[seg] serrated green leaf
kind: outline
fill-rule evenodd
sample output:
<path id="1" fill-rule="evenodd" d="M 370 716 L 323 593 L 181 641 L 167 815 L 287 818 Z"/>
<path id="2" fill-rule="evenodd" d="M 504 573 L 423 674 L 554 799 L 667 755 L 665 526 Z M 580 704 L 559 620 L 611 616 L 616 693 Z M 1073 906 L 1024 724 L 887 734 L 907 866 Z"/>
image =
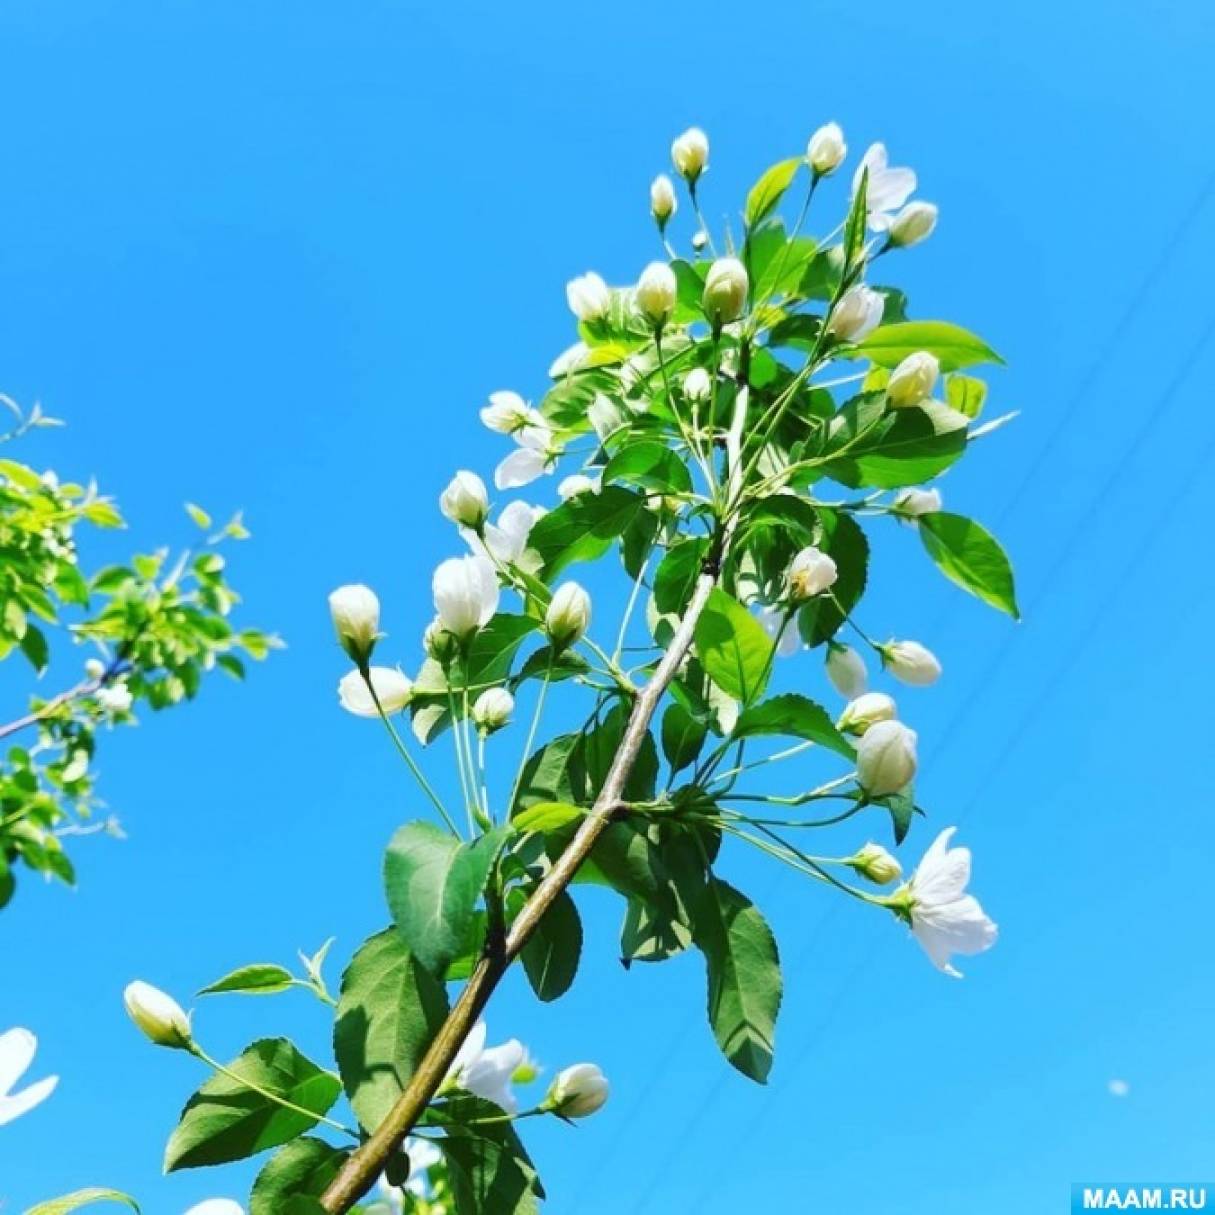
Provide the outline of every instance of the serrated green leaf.
<path id="1" fill-rule="evenodd" d="M 560 997 L 570 988 L 576 975 L 582 950 L 583 935 L 581 921 L 575 904 L 567 892 L 561 892 L 542 918 L 520 954 L 526 976 L 536 997 L 543 1002 L 550 1002 Z M 517 887 L 512 891 L 513 899 L 512 914 L 516 915 L 526 901 L 525 893 Z"/>
<path id="2" fill-rule="evenodd" d="M 673 775 L 695 761 L 703 748 L 707 733 L 707 724 L 703 719 L 696 717 L 683 705 L 673 701 L 664 712 L 661 729 L 662 748 Z"/>
<path id="3" fill-rule="evenodd" d="M 520 832 L 550 832 L 559 830 L 584 816 L 585 811 L 579 807 L 559 802 L 538 802 L 517 813 L 511 820 L 512 826 Z"/>
<path id="4" fill-rule="evenodd" d="M 732 737 L 739 739 L 762 735 L 781 735 L 801 738 L 821 745 L 852 761 L 856 759 L 856 750 L 850 741 L 837 730 L 829 713 L 820 705 L 806 697 L 796 693 L 784 693 L 744 710 L 734 727 Z"/>
<path id="5" fill-rule="evenodd" d="M 610 458 L 603 472 L 603 481 L 605 485 L 618 481 L 624 481 L 660 493 L 687 493 L 692 489 L 691 476 L 685 464 L 672 449 L 658 441 L 642 441 L 622 448 Z"/>
<path id="6" fill-rule="evenodd" d="M 528 546 L 540 555 L 543 565 L 543 575 L 546 581 L 574 562 L 594 560 L 603 555 L 629 526 L 643 502 L 643 496 L 619 486 L 605 486 L 599 494 L 581 494 L 544 515 L 533 527 L 528 538 Z"/>
<path id="7" fill-rule="evenodd" d="M 319 1139 L 304 1137 L 287 1144 L 264 1167 L 255 1180 L 250 1197 L 250 1215 L 282 1215 L 289 1200 L 303 1197 L 318 1198 L 337 1173 L 350 1152 L 335 1147 Z"/>

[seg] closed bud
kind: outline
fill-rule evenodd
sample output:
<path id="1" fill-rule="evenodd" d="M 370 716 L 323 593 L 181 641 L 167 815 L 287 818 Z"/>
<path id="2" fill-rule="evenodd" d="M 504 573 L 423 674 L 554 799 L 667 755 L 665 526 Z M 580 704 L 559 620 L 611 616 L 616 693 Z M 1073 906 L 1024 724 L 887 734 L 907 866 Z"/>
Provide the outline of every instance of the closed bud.
<path id="1" fill-rule="evenodd" d="M 496 611 L 499 599 L 499 589 L 495 570 L 491 562 L 482 556 L 445 559 L 436 569 L 432 579 L 432 587 L 435 606 L 442 627 L 462 640 L 489 622 Z"/>
<path id="2" fill-rule="evenodd" d="M 942 507 L 942 495 L 938 489 L 930 489 L 910 488 L 903 491 L 896 496 L 893 508 L 900 514 L 914 518 L 922 515 L 939 512 Z"/>
<path id="3" fill-rule="evenodd" d="M 879 692 L 866 692 L 857 696 L 848 703 L 837 723 L 837 728 L 842 732 L 857 735 L 864 735 L 868 729 L 880 721 L 893 720 L 897 718 L 897 708 L 895 702 L 889 695 Z"/>
<path id="4" fill-rule="evenodd" d="M 879 797 L 898 792 L 911 782 L 917 770 L 916 733 L 897 720 L 888 720 L 875 723 L 861 737 L 857 745 L 857 774 L 862 788 L 870 797 Z"/>
<path id="5" fill-rule="evenodd" d="M 707 370 L 697 367 L 688 372 L 683 381 L 683 391 L 686 399 L 693 402 L 703 403 L 708 401 L 712 394 L 712 380 Z"/>
<path id="6" fill-rule="evenodd" d="M 609 1097 L 609 1084 L 597 1064 L 581 1063 L 565 1068 L 555 1077 L 544 1102 L 545 1107 L 564 1118 L 580 1118 L 590 1116 L 603 1107 Z"/>
<path id="7" fill-rule="evenodd" d="M 496 687 L 485 690 L 478 696 L 472 707 L 472 718 L 475 726 L 489 734 L 507 725 L 513 712 L 515 703 L 514 698 L 505 688 Z"/>
<path id="8" fill-rule="evenodd" d="M 916 641 L 892 641 L 883 646 L 879 647 L 885 668 L 898 680 L 912 686 L 929 686 L 938 680 L 942 672 L 941 664 L 932 652 Z"/>
<path id="9" fill-rule="evenodd" d="M 856 650 L 846 645 L 832 641 L 828 643 L 828 647 L 825 666 L 828 678 L 838 692 L 851 700 L 860 696 L 867 689 L 867 670 L 863 659 Z"/>
<path id="10" fill-rule="evenodd" d="M 611 293 L 605 281 L 597 273 L 589 272 L 570 281 L 567 285 L 566 292 L 568 305 L 576 317 L 582 322 L 593 322 L 607 317 L 611 304 Z"/>
<path id="11" fill-rule="evenodd" d="M 460 469 L 440 496 L 440 507 L 444 516 L 457 524 L 480 531 L 486 519 L 489 509 L 488 495 L 484 482 L 474 473 Z"/>
<path id="12" fill-rule="evenodd" d="M 897 408 L 917 406 L 931 395 L 938 379 L 940 368 L 937 358 L 926 352 L 920 351 L 907 356 L 897 366 L 891 374 L 886 386 L 887 399 L 890 405 Z"/>
<path id="13" fill-rule="evenodd" d="M 660 232 L 664 231 L 669 220 L 677 210 L 677 200 L 673 184 L 668 176 L 663 174 L 656 177 L 650 186 L 650 200 L 651 212 L 658 226 Z"/>
<path id="14" fill-rule="evenodd" d="M 704 229 L 700 229 L 692 236 L 691 241 L 694 251 L 699 252 L 703 250 L 708 243 L 708 234 Z"/>
<path id="15" fill-rule="evenodd" d="M 745 309 L 749 287 L 747 271 L 739 259 L 732 257 L 723 257 L 714 261 L 708 272 L 702 297 L 702 304 L 706 314 L 715 325 L 728 324 L 738 319 Z"/>
<path id="16" fill-rule="evenodd" d="M 837 565 L 832 558 L 820 550 L 811 546 L 803 549 L 795 556 L 788 569 L 787 580 L 790 597 L 797 601 L 806 600 L 822 593 L 834 585 L 838 577 Z"/>
<path id="17" fill-rule="evenodd" d="M 142 981 L 133 981 L 124 990 L 124 1003 L 128 1014 L 137 1027 L 155 1044 L 176 1049 L 189 1049 L 193 1040 L 189 1017 L 176 1001 L 162 991 Z"/>
<path id="18" fill-rule="evenodd" d="M 575 643 L 585 635 L 591 619 L 591 600 L 589 594 L 576 582 L 566 582 L 555 591 L 545 616 L 545 629 L 552 643 L 558 646 L 567 646 Z"/>
<path id="19" fill-rule="evenodd" d="M 445 628 L 440 618 L 436 617 L 427 627 L 423 636 L 423 647 L 428 656 L 445 667 L 457 658 L 459 651 L 459 639 Z"/>
<path id="20" fill-rule="evenodd" d="M 836 170 L 845 158 L 847 149 L 842 130 L 837 123 L 831 122 L 817 129 L 808 142 L 806 160 L 817 177 L 827 176 Z"/>
<path id="21" fill-rule="evenodd" d="M 898 879 L 902 874 L 902 868 L 899 860 L 883 847 L 870 841 L 846 862 L 857 873 L 879 886 L 888 884 Z"/>
<path id="22" fill-rule="evenodd" d="M 909 247 L 919 243 L 928 238 L 935 229 L 938 218 L 938 209 L 936 205 L 926 202 L 913 202 L 904 207 L 892 220 L 888 232 L 888 243 L 894 247 Z"/>
<path id="23" fill-rule="evenodd" d="M 622 409 L 611 399 L 603 394 L 597 394 L 588 408 L 588 419 L 600 441 L 604 440 L 626 423 Z"/>
<path id="24" fill-rule="evenodd" d="M 690 186 L 694 186 L 698 179 L 706 169 L 709 155 L 709 144 L 707 136 L 700 128 L 692 127 L 679 136 L 672 144 L 671 153 L 674 166 Z"/>
<path id="25" fill-rule="evenodd" d="M 380 605 L 376 594 L 365 585 L 352 584 L 339 587 L 329 595 L 330 614 L 340 643 L 354 662 L 361 666 L 366 665 L 379 634 Z"/>
<path id="26" fill-rule="evenodd" d="M 647 266 L 640 277 L 635 290 L 636 303 L 642 314 L 657 328 L 661 328 L 671 316 L 675 306 L 677 295 L 677 283 L 674 273 L 666 263 L 655 261 Z"/>
<path id="27" fill-rule="evenodd" d="M 827 333 L 845 342 L 858 342 L 879 326 L 882 318 L 885 301 L 882 295 L 862 284 L 856 284 L 843 294 L 831 312 L 827 325 Z"/>
<path id="28" fill-rule="evenodd" d="M 88 679 L 94 681 L 98 681 L 105 675 L 106 669 L 106 664 L 99 659 L 95 658 L 90 658 L 85 661 L 84 668 L 85 674 Z"/>

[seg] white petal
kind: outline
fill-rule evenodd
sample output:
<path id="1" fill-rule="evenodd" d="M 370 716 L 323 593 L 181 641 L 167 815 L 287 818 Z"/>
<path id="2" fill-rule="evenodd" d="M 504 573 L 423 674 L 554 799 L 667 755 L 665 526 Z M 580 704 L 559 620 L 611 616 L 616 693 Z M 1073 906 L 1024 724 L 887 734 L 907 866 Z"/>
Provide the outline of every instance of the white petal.
<path id="1" fill-rule="evenodd" d="M 0 1097 L 0 1126 L 10 1122 L 29 1111 L 46 1099 L 54 1090 L 58 1082 L 58 1076 L 50 1076 L 14 1094 Z"/>
<path id="2" fill-rule="evenodd" d="M 946 903 L 961 896 L 970 880 L 971 856 L 969 849 L 949 847 L 949 843 L 957 828 L 951 827 L 941 832 L 921 861 L 912 879 L 912 890 L 917 900 L 925 904 Z"/>
<path id="3" fill-rule="evenodd" d="M 867 207 L 869 211 L 892 211 L 901 208 L 916 188 L 917 180 L 914 170 L 907 168 L 884 169 L 875 176 L 871 175 L 870 186 L 867 192 Z"/>
<path id="4" fill-rule="evenodd" d="M 546 459 L 542 452 L 521 447 L 506 457 L 496 468 L 494 477 L 495 485 L 499 490 L 517 488 L 531 483 L 546 472 Z"/>
<path id="5" fill-rule="evenodd" d="M 22 1028 L 13 1028 L 0 1035 L 0 1095 L 8 1093 L 29 1067 L 33 1060 L 37 1049 L 37 1039 L 30 1030 Z"/>

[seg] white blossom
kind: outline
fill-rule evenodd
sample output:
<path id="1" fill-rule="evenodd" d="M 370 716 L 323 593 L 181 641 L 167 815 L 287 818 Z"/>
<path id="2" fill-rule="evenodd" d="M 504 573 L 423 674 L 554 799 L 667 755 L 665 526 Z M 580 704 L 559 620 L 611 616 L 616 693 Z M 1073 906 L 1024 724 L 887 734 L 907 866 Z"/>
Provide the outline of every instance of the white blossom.
<path id="1" fill-rule="evenodd" d="M 869 841 L 846 863 L 858 873 L 878 885 L 885 885 L 902 876 L 902 867 L 898 859 L 882 846 Z"/>
<path id="2" fill-rule="evenodd" d="M 909 407 L 918 405 L 931 395 L 939 376 L 940 367 L 938 359 L 928 352 L 920 351 L 906 356 L 892 372 L 886 386 L 888 403 L 895 408 Z"/>
<path id="3" fill-rule="evenodd" d="M 546 1104 L 561 1116 L 568 1118 L 580 1118 L 592 1115 L 606 1103 L 609 1095 L 609 1085 L 600 1068 L 593 1063 L 579 1063 L 563 1069 L 554 1079 L 546 1098 Z"/>
<path id="4" fill-rule="evenodd" d="M 496 488 L 502 490 L 520 487 L 530 483 L 551 470 L 560 454 L 560 448 L 556 445 L 553 433 L 545 422 L 531 422 L 511 434 L 519 447 L 498 464 L 494 478 Z"/>
<path id="5" fill-rule="evenodd" d="M 585 342 L 579 341 L 574 343 L 559 354 L 550 365 L 548 375 L 554 380 L 563 378 L 569 373 L 583 369 L 587 365 L 590 353 L 590 348 Z"/>
<path id="6" fill-rule="evenodd" d="M 48 1098 L 57 1086 L 58 1076 L 48 1076 L 18 1091 L 14 1091 L 15 1086 L 32 1064 L 37 1050 L 37 1039 L 30 1030 L 18 1027 L 0 1034 L 0 1127 L 13 1121 L 31 1110 Z"/>
<path id="7" fill-rule="evenodd" d="M 476 699 L 472 707 L 472 720 L 478 728 L 491 732 L 503 728 L 509 721 L 514 709 L 515 701 L 511 693 L 505 687 L 495 687 L 484 690 Z"/>
<path id="8" fill-rule="evenodd" d="M 664 325 L 673 312 L 677 297 L 677 284 L 675 276 L 669 265 L 660 261 L 653 261 L 643 270 L 635 289 L 635 301 L 640 312 L 656 326 Z"/>
<path id="9" fill-rule="evenodd" d="M 84 664 L 85 677 L 92 681 L 97 681 L 103 678 L 107 669 L 106 663 L 97 658 L 93 657 L 86 660 Z"/>
<path id="10" fill-rule="evenodd" d="M 497 433 L 510 434 L 528 425 L 543 421 L 541 415 L 527 404 L 520 395 L 512 391 L 504 390 L 491 393 L 489 397 L 489 405 L 481 409 L 480 416 L 484 425 Z"/>
<path id="11" fill-rule="evenodd" d="M 593 476 L 582 473 L 577 473 L 565 477 L 558 483 L 557 490 L 558 496 L 564 501 L 585 493 L 599 493 L 601 489 L 601 479 L 599 475 Z"/>
<path id="12" fill-rule="evenodd" d="M 814 173 L 821 177 L 831 174 L 842 162 L 846 156 L 847 148 L 841 127 L 836 122 L 830 122 L 816 130 L 808 142 L 806 158 Z"/>
<path id="13" fill-rule="evenodd" d="M 517 1112 L 517 1101 L 511 1087 L 513 1074 L 526 1057 L 526 1049 L 517 1039 L 512 1039 L 501 1045 L 489 1049 L 485 1045 L 487 1033 L 484 1021 L 478 1021 L 468 1035 L 453 1061 L 449 1074 L 449 1081 L 471 1093 L 497 1105 L 510 1114 Z"/>
<path id="14" fill-rule="evenodd" d="M 805 600 L 821 594 L 834 585 L 838 578 L 838 569 L 834 560 L 827 554 L 812 546 L 808 546 L 797 553 L 790 565 L 786 575 L 790 597 L 798 601 Z"/>
<path id="15" fill-rule="evenodd" d="M 827 323 L 827 332 L 843 341 L 857 343 L 878 327 L 881 322 L 886 300 L 881 294 L 862 284 L 857 284 L 847 290 L 833 308 Z"/>
<path id="16" fill-rule="evenodd" d="M 912 517 L 917 517 L 927 514 L 939 512 L 942 508 L 942 495 L 938 489 L 909 488 L 900 492 L 895 498 L 894 509 L 904 515 Z"/>
<path id="17" fill-rule="evenodd" d="M 488 493 L 484 483 L 478 475 L 466 470 L 459 470 L 440 496 L 440 508 L 444 516 L 457 524 L 475 529 L 485 521 L 489 507 Z"/>
<path id="18" fill-rule="evenodd" d="M 738 319 L 745 309 L 749 287 L 749 278 L 743 262 L 734 256 L 715 259 L 708 271 L 702 296 L 702 304 L 709 319 L 717 324 L 727 324 Z"/>
<path id="19" fill-rule="evenodd" d="M 691 127 L 681 134 L 672 144 L 671 153 L 674 166 L 690 185 L 694 184 L 707 167 L 709 152 L 709 144 L 707 136 L 704 131 L 697 127 Z"/>
<path id="20" fill-rule="evenodd" d="M 566 287 L 567 302 L 571 310 L 580 321 L 589 322 L 600 320 L 607 316 L 611 305 L 611 296 L 609 288 L 601 276 L 593 272 L 588 272 L 571 280 Z"/>
<path id="21" fill-rule="evenodd" d="M 866 666 L 862 657 L 854 648 L 833 641 L 828 643 L 825 665 L 828 678 L 838 692 L 851 700 L 862 694 L 867 688 L 868 676 Z"/>
<path id="22" fill-rule="evenodd" d="M 860 783 L 866 793 L 874 798 L 898 792 L 912 780 L 917 769 L 916 733 L 896 719 L 876 722 L 862 735 L 857 745 L 857 772 Z"/>
<path id="23" fill-rule="evenodd" d="M 400 711 L 408 704 L 412 693 L 412 681 L 397 668 L 374 666 L 369 668 L 369 675 L 376 694 L 385 713 L 390 715 Z M 339 702 L 342 708 L 358 717 L 375 718 L 380 715 L 362 672 L 354 670 L 343 676 L 338 685 Z"/>
<path id="24" fill-rule="evenodd" d="M 682 387 L 686 400 L 704 403 L 708 401 L 712 394 L 713 381 L 708 371 L 700 366 L 689 371 L 684 378 Z"/>
<path id="25" fill-rule="evenodd" d="M 658 225 L 660 230 L 664 229 L 667 223 L 677 210 L 677 200 L 673 184 L 667 175 L 661 173 L 652 181 L 650 189 L 650 203 L 651 213 Z"/>
<path id="26" fill-rule="evenodd" d="M 885 668 L 897 679 L 911 686 L 928 686 L 936 682 L 942 672 L 941 664 L 934 654 L 918 641 L 892 641 L 879 648 Z"/>
<path id="27" fill-rule="evenodd" d="M 901 208 L 916 188 L 916 174 L 909 168 L 892 168 L 888 166 L 888 154 L 885 145 L 879 142 L 869 147 L 854 175 L 852 190 L 854 197 L 859 189 L 862 176 L 868 170 L 866 205 L 869 227 L 874 231 L 886 231 L 891 224 L 893 212 Z"/>
<path id="28" fill-rule="evenodd" d="M 891 220 L 888 233 L 888 240 L 893 247 L 910 247 L 923 241 L 931 235 L 937 224 L 939 211 L 936 205 L 928 202 L 913 202 L 902 209 Z"/>
<path id="29" fill-rule="evenodd" d="M 134 981 L 124 989 L 124 1003 L 127 1013 L 139 1029 L 155 1044 L 185 1050 L 193 1040 L 189 1017 L 177 1002 L 166 993 L 143 981 Z"/>
<path id="30" fill-rule="evenodd" d="M 499 588 L 496 573 L 489 559 L 476 555 L 446 560 L 439 565 L 433 575 L 432 586 L 436 611 L 443 628 L 459 638 L 464 638 L 486 624 L 496 612 L 499 598 Z"/>
<path id="31" fill-rule="evenodd" d="M 515 500 L 502 510 L 495 523 L 486 523 L 480 536 L 469 528 L 461 533 L 475 555 L 488 556 L 502 563 L 525 564 L 524 558 L 530 533 L 536 522 L 545 512 L 543 508 Z"/>
<path id="32" fill-rule="evenodd" d="M 336 588 L 328 597 L 331 618 L 340 643 L 354 661 L 359 664 L 368 660 L 379 634 L 380 606 L 377 596 L 369 587 L 361 584 L 349 584 Z"/>
<path id="33" fill-rule="evenodd" d="M 589 595 L 577 582 L 566 582 L 554 592 L 545 616 L 545 629 L 550 639 L 555 645 L 564 646 L 572 645 L 585 635 L 591 619 L 591 600 Z"/>
<path id="34" fill-rule="evenodd" d="M 597 393 L 588 408 L 587 417 L 598 438 L 603 441 L 626 423 L 625 415 L 619 405 L 609 397 L 601 393 Z"/>
<path id="35" fill-rule="evenodd" d="M 240 1204 L 234 1200 L 223 1198 L 211 1198 L 192 1206 L 185 1215 L 244 1215 L 244 1210 Z"/>
<path id="36" fill-rule="evenodd" d="M 114 715 L 129 712 L 133 705 L 133 695 L 124 681 L 120 680 L 98 688 L 94 694 L 96 700 L 107 712 Z"/>
<path id="37" fill-rule="evenodd" d="M 894 720 L 897 716 L 897 707 L 895 701 L 887 694 L 879 692 L 864 692 L 848 702 L 837 724 L 837 728 L 843 732 L 862 736 L 868 729 L 879 721 Z"/>

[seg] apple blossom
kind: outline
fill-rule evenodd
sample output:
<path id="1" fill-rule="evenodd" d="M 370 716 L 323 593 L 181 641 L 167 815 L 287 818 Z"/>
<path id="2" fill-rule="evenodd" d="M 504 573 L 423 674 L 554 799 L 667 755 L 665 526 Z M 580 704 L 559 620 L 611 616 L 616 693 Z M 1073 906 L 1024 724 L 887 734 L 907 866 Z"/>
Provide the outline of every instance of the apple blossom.
<path id="1" fill-rule="evenodd" d="M 519 501 L 514 501 L 504 508 L 494 523 L 486 523 L 480 535 L 468 529 L 463 534 L 474 554 L 486 556 L 499 562 L 518 564 L 523 563 L 529 535 L 534 524 L 545 512 L 542 508 Z"/>
<path id="2" fill-rule="evenodd" d="M 563 1069 L 554 1079 L 545 1100 L 545 1105 L 558 1115 L 567 1118 L 580 1118 L 592 1115 L 606 1103 L 609 1095 L 609 1084 L 597 1064 L 579 1063 Z"/>
<path id="3" fill-rule="evenodd" d="M 927 239 L 935 229 L 939 213 L 936 205 L 926 202 L 913 202 L 902 209 L 891 220 L 888 233 L 888 241 L 892 247 L 910 247 Z"/>
<path id="4" fill-rule="evenodd" d="M 941 664 L 934 654 L 918 641 L 892 641 L 879 648 L 885 668 L 898 680 L 912 686 L 929 686 L 938 680 L 942 672 Z"/>
<path id="5" fill-rule="evenodd" d="M 136 980 L 129 984 L 124 991 L 124 1002 L 127 1013 L 139 1029 L 155 1044 L 176 1049 L 190 1049 L 193 1040 L 189 1017 L 177 1002 L 166 993 L 145 982 Z"/>
<path id="6" fill-rule="evenodd" d="M 355 670 L 344 675 L 338 685 L 339 702 L 342 708 L 357 716 L 368 718 L 379 717 L 375 701 L 377 697 L 385 714 L 392 714 L 400 711 L 408 704 L 412 693 L 412 681 L 397 668 L 374 666 L 368 672 L 375 695 L 374 699 L 361 671 Z"/>
<path id="7" fill-rule="evenodd" d="M 455 523 L 475 529 L 481 527 L 487 517 L 489 506 L 488 494 L 484 483 L 479 476 L 466 470 L 459 470 L 440 496 L 440 507 L 444 516 Z"/>
<path id="8" fill-rule="evenodd" d="M 673 143 L 671 149 L 672 160 L 675 168 L 692 187 L 707 167 L 709 152 L 709 142 L 706 134 L 699 127 L 691 127 L 681 134 Z"/>
<path id="9" fill-rule="evenodd" d="M 635 297 L 638 309 L 656 328 L 661 328 L 671 316 L 675 306 L 677 295 L 677 283 L 674 273 L 665 262 L 653 261 L 643 270 L 635 289 Z"/>
<path id="10" fill-rule="evenodd" d="M 611 295 L 608 286 L 600 276 L 592 271 L 573 279 L 567 284 L 566 293 L 568 305 L 576 317 L 582 322 L 593 322 L 606 318 L 611 306 Z"/>
<path id="11" fill-rule="evenodd" d="M 489 1049 L 485 1045 L 487 1033 L 484 1021 L 478 1021 L 465 1039 L 454 1059 L 448 1074 L 448 1082 L 497 1105 L 509 1114 L 514 1114 L 518 1107 L 511 1085 L 514 1072 L 526 1057 L 526 1049 L 517 1039 L 512 1039 L 501 1045 Z"/>
<path id="12" fill-rule="evenodd" d="M 912 780 L 917 769 L 916 733 L 897 720 L 885 720 L 873 724 L 861 737 L 857 747 L 857 771 L 860 784 L 870 797 L 879 797 L 898 792 Z"/>
<path id="13" fill-rule="evenodd" d="M 517 488 L 530 483 L 551 470 L 560 454 L 560 448 L 556 443 L 551 429 L 542 421 L 529 423 L 511 434 L 519 448 L 502 460 L 495 469 L 494 482 L 499 490 Z"/>
<path id="14" fill-rule="evenodd" d="M 833 309 L 827 323 L 827 333 L 845 342 L 856 342 L 861 340 L 881 324 L 886 299 L 881 294 L 862 284 L 858 284 L 846 290 Z"/>
<path id="15" fill-rule="evenodd" d="M 738 319 L 745 309 L 749 287 L 748 275 L 745 267 L 739 259 L 734 257 L 722 257 L 713 262 L 707 274 L 702 296 L 702 305 L 706 314 L 715 325 L 728 324 Z"/>
<path id="16" fill-rule="evenodd" d="M 894 501 L 894 510 L 903 515 L 913 517 L 939 512 L 942 507 L 942 495 L 938 489 L 909 488 L 899 492 Z"/>
<path id="17" fill-rule="evenodd" d="M 625 416 L 621 408 L 608 396 L 598 392 L 587 409 L 587 417 L 598 438 L 602 441 L 626 424 Z"/>
<path id="18" fill-rule="evenodd" d="M 563 478 L 558 484 L 557 489 L 558 496 L 564 501 L 585 493 L 600 493 L 601 485 L 599 477 L 580 473 L 576 473 Z"/>
<path id="19" fill-rule="evenodd" d="M 863 659 L 859 653 L 853 648 L 841 643 L 829 641 L 827 651 L 825 665 L 828 678 L 840 695 L 853 699 L 865 692 L 867 685 L 867 670 Z"/>
<path id="20" fill-rule="evenodd" d="M 892 372 L 886 386 L 887 399 L 890 405 L 896 408 L 915 406 L 930 397 L 938 379 L 940 368 L 938 359 L 929 353 L 921 351 L 909 355 L 902 360 Z"/>
<path id="21" fill-rule="evenodd" d="M 587 592 L 576 582 L 565 582 L 554 592 L 545 617 L 545 629 L 553 645 L 566 646 L 574 644 L 585 635 L 591 618 L 591 599 Z"/>
<path id="22" fill-rule="evenodd" d="M 848 859 L 846 864 L 859 874 L 878 885 L 885 885 L 899 878 L 902 874 L 902 867 L 898 859 L 882 846 L 869 841 L 854 856 Z"/>
<path id="23" fill-rule="evenodd" d="M 705 402 L 709 400 L 712 394 L 713 381 L 708 371 L 700 366 L 689 371 L 684 378 L 682 386 L 685 398 L 690 401 L 699 402 Z"/>
<path id="24" fill-rule="evenodd" d="M 491 393 L 489 397 L 489 405 L 481 409 L 480 416 L 484 426 L 498 433 L 510 434 L 526 426 L 543 420 L 537 411 L 530 407 L 519 394 L 512 391 L 504 390 Z"/>
<path id="25" fill-rule="evenodd" d="M 796 601 L 806 600 L 824 592 L 834 585 L 838 578 L 838 570 L 835 562 L 830 556 L 810 545 L 797 553 L 790 565 L 786 575 L 790 597 Z"/>
<path id="26" fill-rule="evenodd" d="M 888 154 L 885 145 L 879 142 L 869 147 L 855 173 L 853 181 L 853 195 L 859 190 L 862 177 L 867 171 L 866 209 L 869 227 L 874 231 L 886 231 L 890 226 L 893 212 L 897 211 L 914 191 L 917 183 L 915 172 L 908 168 L 892 168 L 888 166 Z"/>
<path id="27" fill-rule="evenodd" d="M 369 659 L 379 634 L 380 605 L 377 596 L 369 587 L 361 584 L 350 584 L 339 587 L 329 594 L 330 613 L 340 644 L 356 664 L 364 665 Z"/>
<path id="28" fill-rule="evenodd" d="M 244 1215 L 244 1210 L 240 1204 L 234 1200 L 223 1198 L 211 1198 L 203 1201 L 191 1207 L 184 1215 Z"/>
<path id="29" fill-rule="evenodd" d="M 880 721 L 892 720 L 897 717 L 897 707 L 895 701 L 889 695 L 879 692 L 865 692 L 849 701 L 836 725 L 841 732 L 862 736 L 872 726 Z"/>
<path id="30" fill-rule="evenodd" d="M 447 559 L 439 565 L 433 574 L 432 585 L 435 606 L 441 626 L 461 640 L 489 622 L 497 609 L 499 596 L 497 576 L 492 563 L 482 555 Z"/>
<path id="31" fill-rule="evenodd" d="M 129 712 L 133 705 L 134 698 L 128 687 L 124 681 L 120 680 L 108 685 L 98 688 L 94 694 L 96 700 L 106 711 L 112 714 L 119 714 Z"/>
<path id="32" fill-rule="evenodd" d="M 48 1076 L 14 1093 L 13 1088 L 32 1064 L 37 1050 L 37 1039 L 31 1031 L 19 1027 L 0 1033 L 0 1127 L 27 1113 L 49 1097 L 58 1084 L 58 1076 Z"/>
<path id="33" fill-rule="evenodd" d="M 475 725 L 488 733 L 501 729 L 508 723 L 513 712 L 515 703 L 514 698 L 508 690 L 502 687 L 495 687 L 484 690 L 477 698 L 472 707 L 472 718 Z"/>
<path id="34" fill-rule="evenodd" d="M 651 213 L 657 223 L 660 232 L 664 230 L 668 222 L 677 210 L 677 200 L 673 184 L 667 175 L 661 173 L 652 181 L 650 189 L 650 203 Z"/>
<path id="35" fill-rule="evenodd" d="M 808 142 L 806 159 L 815 175 L 820 177 L 830 175 L 840 165 L 846 156 L 847 148 L 841 127 L 836 122 L 830 122 L 816 130 Z"/>

